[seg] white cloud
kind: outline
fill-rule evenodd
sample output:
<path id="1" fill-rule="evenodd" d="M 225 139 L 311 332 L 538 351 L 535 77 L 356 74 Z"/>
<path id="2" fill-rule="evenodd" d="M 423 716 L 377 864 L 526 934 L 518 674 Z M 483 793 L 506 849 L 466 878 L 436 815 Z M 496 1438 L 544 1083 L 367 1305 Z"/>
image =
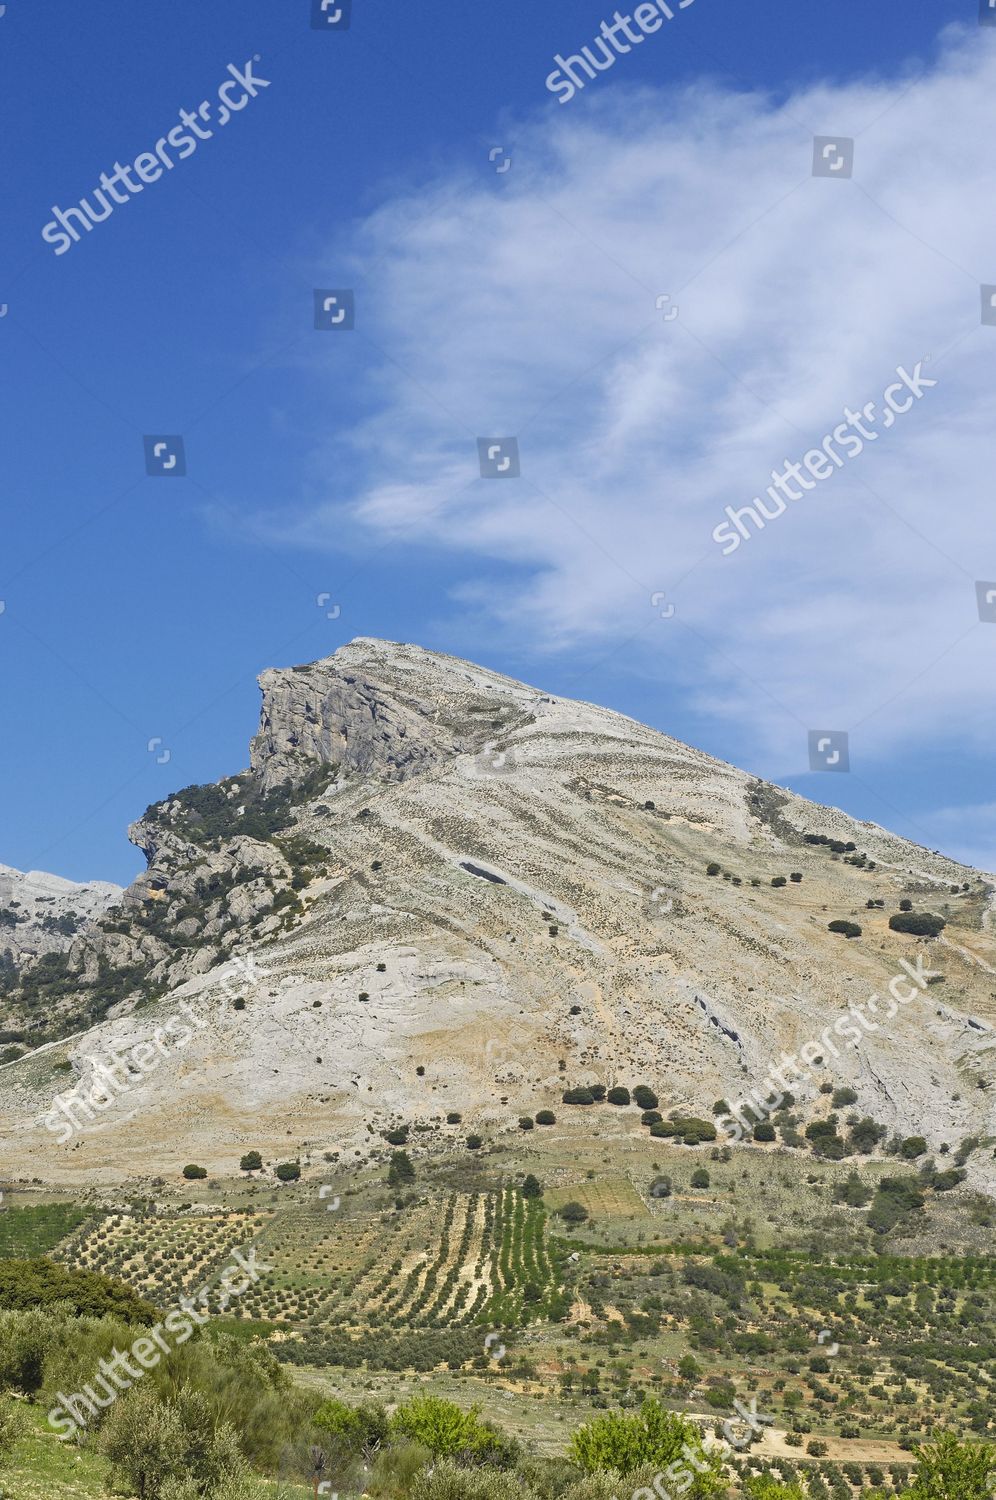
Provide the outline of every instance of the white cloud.
<path id="1" fill-rule="evenodd" d="M 597 652 L 629 639 L 637 669 L 666 672 L 699 711 L 734 718 L 757 758 L 802 770 L 806 726 L 846 727 L 865 762 L 918 742 L 990 745 L 996 726 L 991 682 L 996 627 L 978 623 L 973 579 L 996 576 L 992 476 L 996 454 L 991 415 L 996 328 L 981 327 L 979 282 L 996 282 L 996 216 L 991 147 L 996 134 L 996 53 L 976 31 L 951 33 L 937 64 L 909 91 L 907 79 L 812 87 L 780 104 L 706 85 L 667 95 L 625 87 L 622 59 L 603 87 L 520 126 L 507 175 L 454 173 L 386 203 L 357 229 L 353 243 L 362 331 L 385 353 L 365 393 L 374 414 L 315 461 L 321 475 L 363 472 L 367 483 L 345 501 L 328 499 L 273 527 L 281 539 L 339 547 L 345 534 L 377 541 L 404 535 L 452 554 L 455 606 L 489 616 L 513 641 Z M 940 383 L 868 450 L 728 558 L 710 538 L 726 507 L 747 505 L 786 459 L 799 459 L 853 409 L 881 396 L 897 369 L 931 357 L 923 370 Z M 476 436 L 517 434 L 524 476 L 518 482 L 477 479 Z M 812 178 L 812 133 L 856 136 L 854 180 Z M 514 562 L 505 590 L 481 587 L 473 559 Z M 678 614 L 664 626 L 649 603 L 652 591 L 665 589 Z M 669 323 L 655 302 L 666 292 L 681 308 Z"/>

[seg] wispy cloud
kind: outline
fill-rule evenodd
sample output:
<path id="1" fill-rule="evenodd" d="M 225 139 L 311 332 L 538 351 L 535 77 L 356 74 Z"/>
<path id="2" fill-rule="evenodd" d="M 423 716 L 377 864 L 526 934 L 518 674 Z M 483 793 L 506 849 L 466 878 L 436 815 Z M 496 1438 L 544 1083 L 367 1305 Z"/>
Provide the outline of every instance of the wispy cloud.
<path id="1" fill-rule="evenodd" d="M 377 354 L 365 393 L 373 413 L 315 465 L 365 477 L 348 499 L 321 500 L 272 525 L 280 539 L 321 547 L 406 536 L 451 557 L 452 607 L 488 617 L 515 642 L 600 650 L 622 642 L 638 670 L 666 673 L 699 712 L 735 719 L 756 754 L 801 770 L 805 725 L 848 728 L 864 757 L 893 754 L 914 740 L 990 746 L 996 726 L 991 680 L 996 627 L 978 622 L 973 580 L 996 576 L 991 489 L 996 443 L 990 421 L 996 329 L 980 326 L 980 282 L 996 282 L 996 219 L 991 144 L 996 132 L 996 50 L 975 30 L 950 33 L 938 61 L 921 77 L 816 85 L 782 102 L 706 84 L 670 94 L 628 89 L 622 79 L 562 111 L 554 106 L 518 128 L 510 172 L 443 175 L 385 203 L 353 235 L 361 334 Z M 729 558 L 710 539 L 726 505 L 746 506 L 787 458 L 799 458 L 852 409 L 880 396 L 898 366 L 921 362 L 938 387 L 861 455 Z M 478 479 L 476 436 L 519 436 L 522 479 Z M 853 179 L 812 177 L 813 134 L 855 138 Z M 511 563 L 503 589 L 478 580 L 496 561 Z M 677 613 L 662 622 L 653 592 L 664 591 Z"/>

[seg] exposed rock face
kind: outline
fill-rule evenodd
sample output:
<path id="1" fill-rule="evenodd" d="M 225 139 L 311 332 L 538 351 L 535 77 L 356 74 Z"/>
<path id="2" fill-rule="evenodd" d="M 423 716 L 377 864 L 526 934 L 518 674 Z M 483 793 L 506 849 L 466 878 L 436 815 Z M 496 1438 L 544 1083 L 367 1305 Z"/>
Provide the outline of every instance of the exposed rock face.
<path id="1" fill-rule="evenodd" d="M 122 896 L 121 887 L 105 882 L 77 883 L 37 871 L 24 873 L 0 864 L 0 952 L 9 951 L 16 965 L 21 966 L 46 953 L 64 952 L 70 947 L 77 933 L 88 928 L 92 921 Z"/>
<path id="2" fill-rule="evenodd" d="M 527 722 L 537 694 L 521 685 L 453 658 L 394 643 L 385 643 L 361 638 L 327 659 L 289 671 L 267 670 L 259 679 L 263 694 L 260 730 L 251 745 L 251 766 L 268 789 L 286 778 L 296 780 L 319 762 L 361 775 L 399 781 L 440 766 Z"/>
<path id="3" fill-rule="evenodd" d="M 131 1123 L 61 1147 L 35 1122 L 64 1083 L 38 1060 L 0 1073 L 0 1127 L 16 1130 L 45 1173 L 85 1169 L 114 1178 L 143 1168 L 151 1142 L 175 1141 L 178 1156 L 223 1168 L 247 1145 L 286 1152 L 291 1129 L 298 1146 L 360 1145 L 390 1115 L 423 1120 L 451 1108 L 494 1131 L 559 1100 L 565 1084 L 649 1082 L 667 1108 L 708 1116 L 713 1101 L 760 1090 L 783 1054 L 817 1042 L 824 1061 L 788 1083 L 804 1121 L 821 1108 L 820 1082 L 853 1087 L 856 1111 L 903 1135 L 924 1133 L 933 1149 L 996 1133 L 996 953 L 988 878 L 890 834 L 761 782 L 625 717 L 582 703 L 556 699 L 465 662 L 408 647 L 361 639 L 313 666 L 264 673 L 262 725 L 252 747 L 252 770 L 210 788 L 189 788 L 149 811 L 132 832 L 151 864 L 109 917 L 124 913 L 129 931 L 102 933 L 103 946 L 74 955 L 90 977 L 126 974 L 110 1020 L 68 1048 L 76 1074 L 86 1076 L 87 1057 L 172 1015 L 182 1000 L 205 1020 L 183 1052 L 170 1053 L 125 1103 Z M 933 974 L 894 1015 L 851 1026 L 857 1042 L 832 1029 L 852 1005 L 888 995 L 890 983 L 921 961 Z M 935 942 L 892 932 L 887 924 L 902 898 L 949 921 Z M 968 1164 L 975 1185 L 993 1189 L 993 1155 L 980 1149 Z M 827 931 L 833 918 L 854 920 L 864 930 L 854 942 Z M 144 984 L 171 994 L 136 1013 Z"/>

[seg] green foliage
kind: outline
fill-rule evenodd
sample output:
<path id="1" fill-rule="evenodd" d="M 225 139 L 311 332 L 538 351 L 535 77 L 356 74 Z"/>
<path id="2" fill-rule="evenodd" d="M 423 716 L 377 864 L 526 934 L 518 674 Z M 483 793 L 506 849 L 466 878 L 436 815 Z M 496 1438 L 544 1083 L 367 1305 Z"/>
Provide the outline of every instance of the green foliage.
<path id="1" fill-rule="evenodd" d="M 124 1283 L 88 1270 L 71 1269 L 43 1257 L 24 1261 L 14 1260 L 0 1261 L 0 1308 L 10 1311 L 46 1308 L 56 1304 L 67 1304 L 74 1314 L 97 1317 L 110 1313 L 134 1323 L 151 1324 L 156 1318 L 156 1309 Z"/>
<path id="2" fill-rule="evenodd" d="M 564 1221 L 570 1224 L 581 1224 L 587 1222 L 589 1217 L 588 1210 L 579 1202 L 571 1200 L 560 1207 L 557 1212 Z"/>
<path id="3" fill-rule="evenodd" d="M 536 1125 L 551 1126 L 556 1123 L 556 1118 L 554 1113 L 547 1109 L 537 1111 L 535 1118 Z"/>
<path id="4" fill-rule="evenodd" d="M 10 1457 L 17 1442 L 26 1427 L 24 1416 L 16 1402 L 8 1395 L 0 1394 L 0 1467 L 3 1467 Z"/>
<path id="5" fill-rule="evenodd" d="M 677 1478 L 678 1469 L 668 1475 L 670 1465 L 679 1465 L 682 1473 L 692 1476 L 692 1484 L 681 1487 L 680 1492 L 697 1498 L 719 1495 L 725 1488 L 720 1457 L 703 1449 L 699 1430 L 695 1423 L 667 1410 L 654 1398 L 649 1398 L 635 1414 L 610 1413 L 599 1417 L 574 1432 L 569 1445 L 569 1454 L 587 1474 L 609 1469 L 625 1476 L 645 1465 L 651 1465 L 673 1480 Z M 696 1455 L 697 1463 L 694 1469 L 683 1455 L 685 1445 Z"/>
<path id="6" fill-rule="evenodd" d="M 526 1175 L 522 1185 L 521 1191 L 523 1198 L 538 1198 L 542 1196 L 543 1191 L 542 1186 L 536 1176 L 530 1173 Z"/>
<path id="7" fill-rule="evenodd" d="M 886 1127 L 874 1121 L 871 1117 L 865 1116 L 850 1127 L 848 1139 L 850 1146 L 856 1151 L 862 1154 L 869 1154 L 883 1141 L 887 1133 Z M 834 1095 L 834 1102 L 837 1098 L 839 1089 Z"/>
<path id="8" fill-rule="evenodd" d="M 883 1177 L 878 1184 L 874 1200 L 868 1214 L 868 1224 L 878 1234 L 885 1234 L 897 1225 L 901 1219 L 911 1212 L 922 1209 L 925 1200 L 918 1179 L 914 1177 Z"/>
<path id="9" fill-rule="evenodd" d="M 642 1111 L 655 1110 L 660 1102 L 656 1093 L 647 1084 L 639 1084 L 633 1088 L 633 1101 Z"/>
<path id="10" fill-rule="evenodd" d="M 912 1486 L 907 1492 L 908 1500 L 989 1500 L 993 1492 L 993 1474 L 996 1469 L 993 1448 L 981 1442 L 961 1441 L 951 1432 L 944 1432 L 935 1443 L 917 1449 L 915 1471 Z"/>
<path id="11" fill-rule="evenodd" d="M 258 1151 L 252 1150 L 241 1157 L 239 1165 L 241 1171 L 249 1172 L 261 1170 L 263 1166 L 262 1157 Z"/>
<path id="12" fill-rule="evenodd" d="M 938 936 L 947 924 L 944 918 L 936 914 L 926 913 L 901 912 L 892 915 L 889 920 L 889 928 L 896 932 L 917 936 L 934 937 Z"/>
<path id="13" fill-rule="evenodd" d="M 301 1169 L 299 1161 L 279 1163 L 275 1169 L 275 1174 L 278 1179 L 283 1182 L 297 1181 L 301 1175 Z"/>
<path id="14" fill-rule="evenodd" d="M 588 1087 L 577 1087 L 565 1090 L 562 1096 L 562 1101 L 566 1104 L 589 1106 L 595 1103 L 594 1095 Z"/>
<path id="15" fill-rule="evenodd" d="M 391 1430 L 426 1448 L 437 1458 L 458 1458 L 462 1463 L 478 1464 L 485 1463 L 506 1464 L 514 1454 L 514 1445 L 489 1423 L 481 1421 L 477 1406 L 465 1411 L 453 1402 L 429 1395 L 417 1395 L 399 1406 L 391 1422 Z"/>
<path id="16" fill-rule="evenodd" d="M 406 1152 L 402 1150 L 392 1151 L 388 1173 L 388 1182 L 391 1187 L 398 1187 L 408 1185 L 416 1181 L 416 1172 L 414 1166 Z"/>
<path id="17" fill-rule="evenodd" d="M 606 1098 L 608 1103 L 618 1106 L 628 1106 L 631 1102 L 631 1097 L 629 1089 L 623 1086 L 614 1086 L 608 1090 Z"/>
<path id="18" fill-rule="evenodd" d="M 677 1115 L 670 1119 L 651 1125 L 650 1134 L 655 1137 L 680 1137 L 684 1144 L 692 1146 L 717 1140 L 717 1128 L 712 1122 L 693 1117 L 685 1117 Z"/>
<path id="19" fill-rule="evenodd" d="M 47 1253 L 86 1219 L 84 1211 L 74 1204 L 60 1203 L 47 1203 L 22 1207 L 7 1207 L 0 1216 L 0 1259 L 27 1259 Z"/>
<path id="20" fill-rule="evenodd" d="M 318 764 L 297 784 L 288 780 L 267 792 L 253 773 L 247 772 L 218 784 L 192 785 L 172 794 L 166 801 L 147 808 L 145 818 L 155 821 L 162 820 L 166 802 L 179 804 L 179 813 L 169 826 L 190 841 L 217 850 L 225 840 L 240 836 L 267 842 L 293 824 L 295 809 L 319 795 L 337 775 L 337 768 Z"/>
<path id="21" fill-rule="evenodd" d="M 196 1180 L 206 1178 L 208 1174 L 207 1169 L 197 1164 L 189 1163 L 182 1168 L 182 1176 L 188 1180 Z"/>
<path id="22" fill-rule="evenodd" d="M 539 1500 L 538 1493 L 516 1475 L 498 1471 L 468 1470 L 449 1459 L 445 1459 L 429 1468 L 425 1469 L 417 1475 L 410 1491 L 411 1500 Z"/>
<path id="23" fill-rule="evenodd" d="M 110 1409 L 98 1440 L 101 1450 L 110 1461 L 115 1475 L 130 1486 L 144 1500 L 165 1500 L 167 1483 L 178 1473 L 194 1481 L 194 1494 L 205 1494 L 228 1481 L 244 1478 L 247 1470 L 234 1428 L 226 1423 L 216 1423 L 208 1401 L 202 1393 L 184 1386 L 173 1400 L 162 1400 L 154 1389 L 143 1383 L 120 1397 Z"/>
<path id="24" fill-rule="evenodd" d="M 691 1174 L 690 1184 L 692 1188 L 703 1189 L 710 1187 L 710 1175 L 707 1169 L 703 1168 L 698 1168 Z"/>
<path id="25" fill-rule="evenodd" d="M 861 1180 L 857 1173 L 852 1171 L 844 1182 L 835 1184 L 832 1194 L 833 1201 L 850 1207 L 863 1208 L 872 1200 L 872 1191 Z"/>
<path id="26" fill-rule="evenodd" d="M 387 1416 L 383 1408 L 377 1405 L 364 1403 L 357 1406 L 351 1406 L 335 1398 L 326 1399 L 314 1414 L 313 1423 L 324 1436 L 333 1440 L 338 1454 L 357 1456 L 366 1445 L 380 1444 L 387 1438 L 389 1427 Z"/>
<path id="27" fill-rule="evenodd" d="M 862 929 L 860 925 L 846 919 L 834 919 L 828 923 L 828 930 L 832 932 L 842 934 L 849 939 L 853 939 L 862 936 Z"/>

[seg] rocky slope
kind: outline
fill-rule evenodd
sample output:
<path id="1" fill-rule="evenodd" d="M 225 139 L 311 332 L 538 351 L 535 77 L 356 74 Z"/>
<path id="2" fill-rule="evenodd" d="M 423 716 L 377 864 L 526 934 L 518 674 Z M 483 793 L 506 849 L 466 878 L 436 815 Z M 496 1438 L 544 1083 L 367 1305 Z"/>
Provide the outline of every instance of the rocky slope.
<path id="1" fill-rule="evenodd" d="M 41 955 L 66 953 L 78 933 L 89 929 L 105 910 L 119 901 L 123 893 L 120 887 L 106 882 L 77 883 L 38 871 L 23 872 L 0 864 L 0 973 L 11 986 L 17 973 L 29 968 Z"/>
<path id="2" fill-rule="evenodd" d="M 67 950 L 58 976 L 8 991 L 7 1013 L 30 1027 L 43 1000 L 64 1035 L 98 1015 L 97 1027 L 0 1070 L 0 1125 L 39 1174 L 114 1180 L 147 1171 L 151 1149 L 230 1168 L 248 1146 L 286 1154 L 362 1148 L 388 1119 L 430 1122 L 453 1108 L 491 1133 L 546 1105 L 558 1109 L 565 1084 L 649 1082 L 668 1107 L 707 1116 L 716 1097 L 739 1098 L 762 1085 L 784 1049 L 795 1053 L 922 956 L 936 976 L 890 1019 L 858 1033 L 860 1045 L 824 1043 L 809 1080 L 790 1084 L 803 1116 L 821 1110 L 820 1082 L 854 1088 L 857 1111 L 902 1134 L 924 1133 L 933 1148 L 996 1134 L 996 954 L 988 878 L 872 826 L 804 801 L 615 713 L 545 694 L 454 658 L 390 643 L 359 639 L 320 663 L 262 674 L 263 710 L 249 770 L 214 787 L 188 789 L 149 810 L 132 831 L 150 869 Z M 62 1145 L 42 1120 L 56 1092 L 92 1079 L 93 1059 L 144 1042 L 182 1014 L 190 1021 L 183 1044 L 160 1040 L 154 1060 L 109 1107 Z M 947 918 L 946 930 L 930 943 L 888 928 L 902 899 Z M 993 1187 L 991 1143 L 969 1159 L 974 1185 Z M 836 917 L 862 926 L 853 941 L 827 930 Z"/>

